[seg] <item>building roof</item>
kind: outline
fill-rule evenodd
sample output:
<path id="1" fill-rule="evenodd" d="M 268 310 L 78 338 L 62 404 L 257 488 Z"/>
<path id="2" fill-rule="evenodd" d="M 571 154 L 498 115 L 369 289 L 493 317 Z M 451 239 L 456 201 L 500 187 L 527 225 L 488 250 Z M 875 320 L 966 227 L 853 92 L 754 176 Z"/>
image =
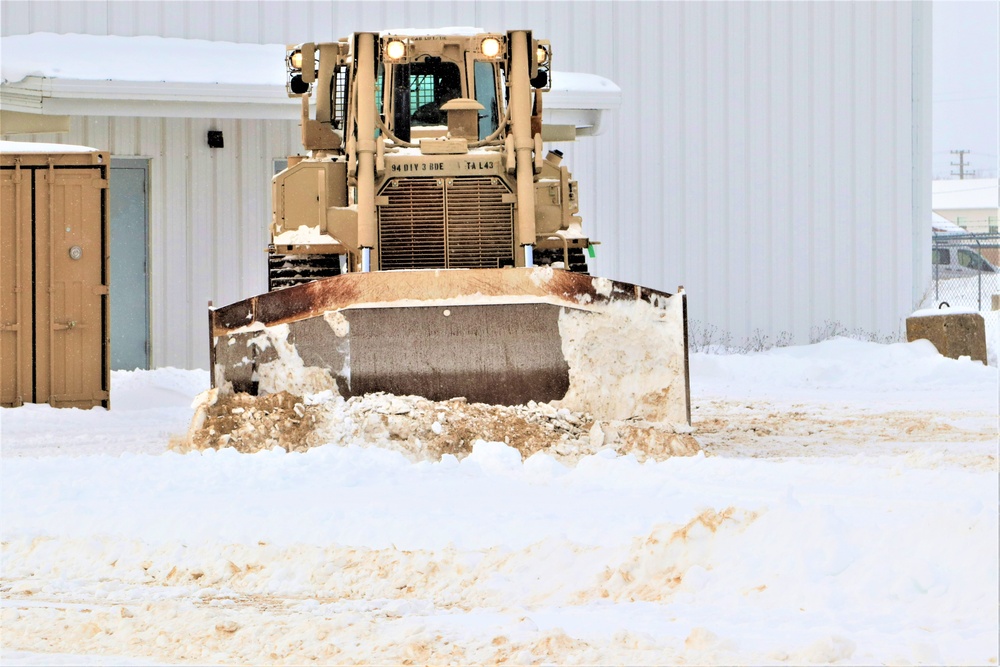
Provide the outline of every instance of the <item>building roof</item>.
<path id="1" fill-rule="evenodd" d="M 932 182 L 932 210 L 959 210 L 966 209 L 971 210 L 992 209 L 1000 207 L 1000 196 L 998 196 L 998 178 L 988 179 L 965 179 L 937 180 Z"/>
<path id="2" fill-rule="evenodd" d="M 932 232 L 937 235 L 946 235 L 968 234 L 967 230 L 936 213 L 932 213 Z"/>
<path id="3" fill-rule="evenodd" d="M 285 86 L 285 45 L 237 43 L 147 36 L 131 37 L 72 34 L 37 33 L 4 37 L 0 42 L 0 109 L 46 115 L 77 115 L 299 119 L 301 112 L 300 99 L 287 97 Z M 544 121 L 577 125 L 580 134 L 597 133 L 603 112 L 619 107 L 622 91 L 611 81 L 597 75 L 555 72 L 552 91 L 545 95 Z"/>
<path id="4" fill-rule="evenodd" d="M 298 100 L 288 99 L 284 89 L 284 45 L 240 44 L 148 36 L 129 37 L 70 34 L 36 33 L 4 37 L 0 42 L 0 103 L 5 110 L 49 115 L 88 115 L 247 118 L 298 118 L 300 111 Z"/>

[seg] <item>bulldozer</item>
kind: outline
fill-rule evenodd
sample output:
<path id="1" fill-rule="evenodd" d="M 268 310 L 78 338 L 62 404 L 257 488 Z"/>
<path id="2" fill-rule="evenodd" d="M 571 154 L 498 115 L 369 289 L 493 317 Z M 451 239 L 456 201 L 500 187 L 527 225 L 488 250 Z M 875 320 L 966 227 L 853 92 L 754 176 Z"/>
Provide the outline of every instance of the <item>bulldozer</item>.
<path id="1" fill-rule="evenodd" d="M 558 150 L 544 151 L 545 141 L 574 141 L 575 126 L 542 123 L 543 99 L 552 86 L 552 45 L 524 30 L 447 29 L 439 31 L 359 32 L 337 42 L 290 44 L 285 53 L 287 95 L 301 98 L 301 136 L 307 156 L 293 157 L 272 182 L 273 207 L 268 252 L 268 292 L 223 307 L 209 308 L 211 379 L 219 393 L 273 394 L 284 390 L 302 396 L 330 390 L 345 398 L 376 392 L 502 405 L 548 403 L 607 419 L 640 419 L 690 427 L 686 297 L 588 274 L 595 243 L 582 231 L 578 189 Z"/>

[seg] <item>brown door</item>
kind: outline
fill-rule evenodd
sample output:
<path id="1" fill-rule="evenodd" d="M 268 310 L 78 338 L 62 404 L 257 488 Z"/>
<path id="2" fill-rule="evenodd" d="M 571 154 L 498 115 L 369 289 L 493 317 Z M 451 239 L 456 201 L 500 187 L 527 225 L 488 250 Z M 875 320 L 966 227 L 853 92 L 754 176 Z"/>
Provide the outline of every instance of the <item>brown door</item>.
<path id="1" fill-rule="evenodd" d="M 3 224 L 0 296 L 2 300 L 2 375 L 2 405 L 18 405 L 24 402 L 48 403 L 57 407 L 109 406 L 108 363 L 107 211 L 105 166 L 62 166 L 2 169 Z"/>
<path id="2" fill-rule="evenodd" d="M 106 346 L 104 338 L 108 289 L 103 279 L 105 263 L 104 194 L 107 184 L 99 168 L 77 169 L 37 170 L 35 183 L 36 287 L 36 397 L 55 406 L 89 407 L 103 403 L 108 397 L 108 388 L 103 386 Z"/>

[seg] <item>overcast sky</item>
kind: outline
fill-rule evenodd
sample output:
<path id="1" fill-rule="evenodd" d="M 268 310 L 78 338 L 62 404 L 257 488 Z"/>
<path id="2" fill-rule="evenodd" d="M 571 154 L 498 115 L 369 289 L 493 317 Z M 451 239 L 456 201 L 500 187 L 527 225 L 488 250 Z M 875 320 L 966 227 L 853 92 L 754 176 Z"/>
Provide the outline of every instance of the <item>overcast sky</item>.
<path id="1" fill-rule="evenodd" d="M 957 178 L 958 167 L 949 163 L 959 163 L 959 156 L 949 153 L 953 150 L 968 150 L 965 160 L 978 177 L 998 177 L 998 124 L 1000 117 L 998 110 L 998 72 L 1000 20 L 1000 3 L 994 1 L 938 0 L 933 3 L 933 173 L 935 178 Z"/>

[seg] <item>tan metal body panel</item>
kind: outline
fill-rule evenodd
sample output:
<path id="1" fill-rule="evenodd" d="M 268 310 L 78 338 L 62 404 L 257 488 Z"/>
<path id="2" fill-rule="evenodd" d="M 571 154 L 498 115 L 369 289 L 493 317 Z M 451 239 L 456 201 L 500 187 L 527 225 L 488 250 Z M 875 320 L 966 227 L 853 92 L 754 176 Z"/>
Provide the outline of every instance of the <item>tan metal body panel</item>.
<path id="1" fill-rule="evenodd" d="M 108 153 L 3 155 L 3 242 L 2 296 L 3 300 L 3 405 L 14 405 L 24 402 L 46 402 L 57 407 L 108 407 L 110 377 L 108 283 Z"/>
<path id="2" fill-rule="evenodd" d="M 326 211 L 328 207 L 345 207 L 347 202 L 346 164 L 342 162 L 318 161 L 299 161 L 274 181 L 274 212 L 272 230 L 273 235 L 296 229 L 303 224 L 315 227 L 321 233 L 327 232 Z"/>

